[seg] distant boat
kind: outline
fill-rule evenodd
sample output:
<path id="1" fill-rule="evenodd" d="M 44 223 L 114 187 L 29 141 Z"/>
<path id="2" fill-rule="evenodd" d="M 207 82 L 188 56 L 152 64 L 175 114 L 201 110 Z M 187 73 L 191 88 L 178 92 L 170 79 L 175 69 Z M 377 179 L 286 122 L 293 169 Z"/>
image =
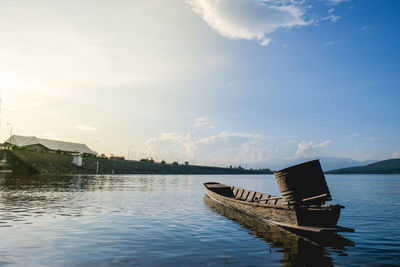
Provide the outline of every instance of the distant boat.
<path id="1" fill-rule="evenodd" d="M 341 210 L 345 206 L 325 204 L 325 201 L 332 200 L 319 160 L 315 160 L 286 168 L 274 173 L 280 190 L 282 194 L 281 197 L 240 188 L 213 182 L 204 183 L 207 196 L 213 200 L 261 220 L 266 223 L 277 225 L 286 229 L 307 232 L 354 232 L 353 228 L 342 227 L 337 225 Z"/>

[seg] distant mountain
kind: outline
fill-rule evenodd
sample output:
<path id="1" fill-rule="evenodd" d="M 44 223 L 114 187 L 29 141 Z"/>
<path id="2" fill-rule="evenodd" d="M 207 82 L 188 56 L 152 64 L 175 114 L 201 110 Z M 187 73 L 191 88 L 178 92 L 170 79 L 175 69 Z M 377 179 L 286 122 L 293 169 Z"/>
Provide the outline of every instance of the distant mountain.
<path id="1" fill-rule="evenodd" d="M 400 158 L 396 159 L 393 159 L 385 160 L 363 166 L 352 167 L 348 168 L 344 168 L 333 170 L 332 170 L 325 173 L 334 174 L 400 174 Z"/>
<path id="2" fill-rule="evenodd" d="M 363 163 L 359 166 L 364 166 L 370 164 L 372 164 L 379 161 L 377 160 L 368 160 L 360 162 Z"/>
<path id="3" fill-rule="evenodd" d="M 244 165 L 248 168 L 258 169 L 259 168 L 268 168 L 271 170 L 278 170 L 315 159 L 319 159 L 322 167 L 324 171 L 350 167 L 357 166 L 362 166 L 376 162 L 376 160 L 360 161 L 355 160 L 347 158 L 329 157 L 321 157 L 319 158 L 312 158 L 290 159 L 271 159 L 266 161 L 254 163 L 251 163 Z"/>

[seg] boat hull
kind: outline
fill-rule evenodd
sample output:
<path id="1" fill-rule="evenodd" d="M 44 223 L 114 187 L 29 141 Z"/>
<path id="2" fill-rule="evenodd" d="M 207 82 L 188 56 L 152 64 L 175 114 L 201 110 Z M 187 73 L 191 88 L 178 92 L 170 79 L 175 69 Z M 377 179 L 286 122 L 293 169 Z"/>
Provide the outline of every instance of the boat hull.
<path id="1" fill-rule="evenodd" d="M 341 227 L 336 225 L 339 217 L 342 206 L 338 205 L 325 205 L 327 206 L 322 208 L 312 207 L 305 207 L 284 205 L 268 204 L 263 204 L 255 202 L 254 199 L 240 199 L 240 197 L 234 195 L 234 191 L 232 187 L 221 185 L 221 187 L 216 190 L 215 186 L 221 184 L 215 183 L 204 183 L 207 196 L 213 200 L 238 211 L 242 212 L 268 223 L 277 225 L 287 229 L 316 232 L 353 232 L 353 229 Z M 250 191 L 254 196 L 256 192 Z"/>

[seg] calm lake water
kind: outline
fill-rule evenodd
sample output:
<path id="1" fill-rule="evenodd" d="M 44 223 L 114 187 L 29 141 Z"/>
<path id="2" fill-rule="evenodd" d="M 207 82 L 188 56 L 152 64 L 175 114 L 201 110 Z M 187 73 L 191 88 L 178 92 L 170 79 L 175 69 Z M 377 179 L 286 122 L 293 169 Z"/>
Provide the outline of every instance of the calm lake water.
<path id="1" fill-rule="evenodd" d="M 356 233 L 344 233 L 331 239 L 315 240 L 299 236 L 272 226 L 264 226 L 251 218 L 216 204 L 204 197 L 203 182 L 214 181 L 280 195 L 273 175 L 245 176 L 127 175 L 115 176 L 72 176 L 0 177 L 0 266 L 186 266 L 288 266 L 292 265 L 339 266 L 367 266 L 400 265 L 400 175 L 326 175 L 334 202 L 346 206 L 339 221 L 340 225 L 355 228 Z"/>

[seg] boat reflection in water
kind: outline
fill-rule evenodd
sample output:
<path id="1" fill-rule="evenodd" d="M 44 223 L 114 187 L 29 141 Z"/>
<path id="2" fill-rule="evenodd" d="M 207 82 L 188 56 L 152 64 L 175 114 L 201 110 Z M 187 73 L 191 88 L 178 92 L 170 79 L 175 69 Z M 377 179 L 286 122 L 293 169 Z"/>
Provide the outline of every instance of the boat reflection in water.
<path id="1" fill-rule="evenodd" d="M 335 253 L 341 256 L 347 256 L 346 252 L 346 246 L 354 246 L 353 242 L 336 233 L 312 234 L 301 235 L 284 229 L 277 226 L 265 223 L 250 216 L 214 201 L 206 195 L 204 200 L 208 207 L 212 210 L 225 217 L 236 222 L 246 229 L 250 230 L 249 234 L 262 239 L 269 245 L 270 249 L 277 249 L 284 254 L 280 262 L 285 266 L 333 266 L 333 260 L 330 254 Z"/>

